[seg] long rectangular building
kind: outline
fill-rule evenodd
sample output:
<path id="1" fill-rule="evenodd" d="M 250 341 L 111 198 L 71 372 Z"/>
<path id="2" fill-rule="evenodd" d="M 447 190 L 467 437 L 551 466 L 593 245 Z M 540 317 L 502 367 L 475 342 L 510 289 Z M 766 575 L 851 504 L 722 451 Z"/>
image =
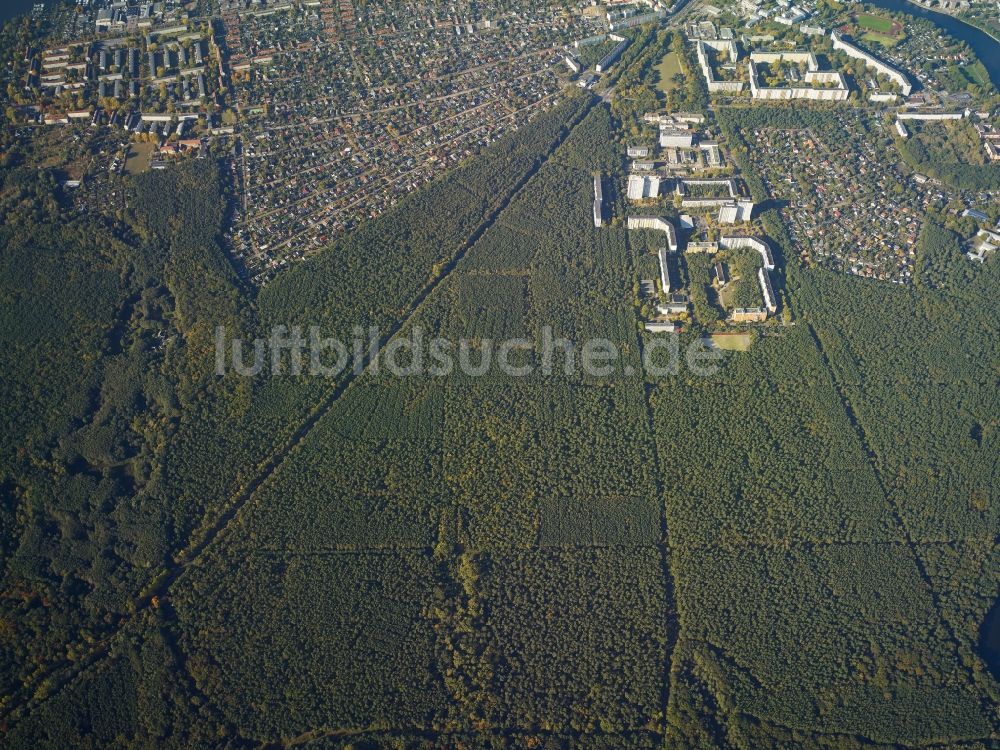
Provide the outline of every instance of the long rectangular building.
<path id="1" fill-rule="evenodd" d="M 650 23 L 658 22 L 666 16 L 666 11 L 662 10 L 658 10 L 654 12 L 631 17 L 610 23 L 609 30 L 613 32 L 622 29 Z"/>
<path id="2" fill-rule="evenodd" d="M 922 110 L 911 110 L 897 113 L 897 120 L 926 121 L 936 121 L 959 120 L 965 117 L 965 112 L 946 112 Z"/>
<path id="3" fill-rule="evenodd" d="M 602 211 L 603 202 L 601 180 L 601 174 L 594 175 L 594 190 L 593 213 L 594 226 L 599 229 L 602 225 Z"/>
<path id="4" fill-rule="evenodd" d="M 658 249 L 658 257 L 660 269 L 660 275 L 663 294 L 670 294 L 671 288 L 668 264 L 668 250 L 665 246 Z"/>
<path id="5" fill-rule="evenodd" d="M 599 62 L 595 67 L 595 72 L 600 73 L 607 71 L 618 59 L 622 53 L 629 45 L 631 39 L 624 38 L 616 45 L 614 49 Z"/>
<path id="6" fill-rule="evenodd" d="M 667 236 L 668 249 L 672 253 L 676 253 L 679 248 L 676 231 L 672 223 L 662 217 L 650 216 L 629 216 L 627 220 L 627 228 L 631 230 L 634 229 L 645 229 L 655 231 L 663 231 Z"/>
<path id="7" fill-rule="evenodd" d="M 776 299 L 771 282 L 768 270 L 762 267 L 758 271 L 758 277 L 766 309 L 773 314 L 777 309 Z"/>
<path id="8" fill-rule="evenodd" d="M 769 271 L 775 269 L 775 264 L 772 251 L 767 242 L 755 237 L 729 236 L 720 238 L 718 242 L 719 246 L 725 249 L 741 249 L 745 248 L 754 250 L 760 254 L 762 259 L 763 265 Z"/>
<path id="9" fill-rule="evenodd" d="M 874 69 L 896 83 L 904 96 L 909 96 L 912 90 L 912 85 L 905 74 L 871 54 L 849 42 L 836 31 L 831 31 L 831 38 L 834 49 L 844 52 L 847 56 L 864 61 L 867 66 Z"/>

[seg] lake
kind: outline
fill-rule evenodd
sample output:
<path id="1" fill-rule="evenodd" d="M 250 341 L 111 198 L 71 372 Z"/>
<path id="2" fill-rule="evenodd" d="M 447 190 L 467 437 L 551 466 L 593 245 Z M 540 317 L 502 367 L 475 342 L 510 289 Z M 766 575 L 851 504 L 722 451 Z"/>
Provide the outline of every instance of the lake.
<path id="1" fill-rule="evenodd" d="M 930 20 L 951 36 L 967 43 L 985 67 L 994 86 L 1000 89 L 1000 42 L 981 30 L 949 15 L 932 11 L 905 0 L 867 0 L 869 4 L 884 9 Z"/>

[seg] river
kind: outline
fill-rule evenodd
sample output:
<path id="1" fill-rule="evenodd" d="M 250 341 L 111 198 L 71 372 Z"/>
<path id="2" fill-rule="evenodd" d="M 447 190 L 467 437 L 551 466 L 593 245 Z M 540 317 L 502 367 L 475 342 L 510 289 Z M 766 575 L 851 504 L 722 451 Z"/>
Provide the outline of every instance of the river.
<path id="1" fill-rule="evenodd" d="M 1000 43 L 987 33 L 952 16 L 932 11 L 905 0 L 865 0 L 868 4 L 888 10 L 926 19 L 931 21 L 955 38 L 966 42 L 985 67 L 994 86 L 1000 90 Z"/>
<path id="2" fill-rule="evenodd" d="M 18 15 L 29 13 L 36 2 L 40 2 L 43 0 L 2 0 L 0 3 L 0 24 L 4 23 L 8 20 Z"/>

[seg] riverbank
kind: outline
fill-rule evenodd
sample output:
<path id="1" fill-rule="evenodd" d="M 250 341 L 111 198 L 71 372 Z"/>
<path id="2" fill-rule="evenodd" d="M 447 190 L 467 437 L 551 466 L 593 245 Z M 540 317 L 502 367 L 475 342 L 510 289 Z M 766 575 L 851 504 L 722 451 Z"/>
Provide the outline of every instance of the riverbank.
<path id="1" fill-rule="evenodd" d="M 994 87 L 1000 90 L 1000 40 L 991 33 L 956 16 L 931 10 L 912 0 L 866 0 L 867 4 L 886 10 L 928 20 L 956 39 L 965 42 L 983 65 Z"/>
<path id="2" fill-rule="evenodd" d="M 956 11 L 945 9 L 930 8 L 915 0 L 906 0 L 911 4 L 928 11 L 942 15 L 948 16 L 958 21 L 981 31 L 992 38 L 996 42 L 1000 45 L 1000 37 L 997 32 L 981 25 L 973 19 L 968 18 L 961 15 Z"/>

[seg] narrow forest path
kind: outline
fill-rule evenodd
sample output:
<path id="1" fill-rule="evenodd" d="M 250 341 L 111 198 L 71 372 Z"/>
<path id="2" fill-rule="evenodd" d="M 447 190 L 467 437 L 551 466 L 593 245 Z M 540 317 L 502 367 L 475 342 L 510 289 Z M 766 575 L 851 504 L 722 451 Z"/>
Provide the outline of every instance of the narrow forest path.
<path id="1" fill-rule="evenodd" d="M 668 616 L 660 693 L 660 707 L 662 714 L 661 734 L 665 736 L 670 690 L 672 658 L 680 629 L 675 593 L 675 584 L 670 562 L 669 527 L 667 513 L 667 500 L 658 442 L 656 438 L 655 415 L 650 396 L 655 384 L 648 380 L 645 373 L 645 354 L 642 335 L 636 318 L 635 335 L 639 354 L 640 366 L 643 370 L 641 374 L 642 402 L 653 463 L 653 475 L 660 520 L 660 537 L 657 544 L 661 562 L 661 573 Z M 639 278 L 628 232 L 625 232 L 626 255 L 629 280 Z"/>

